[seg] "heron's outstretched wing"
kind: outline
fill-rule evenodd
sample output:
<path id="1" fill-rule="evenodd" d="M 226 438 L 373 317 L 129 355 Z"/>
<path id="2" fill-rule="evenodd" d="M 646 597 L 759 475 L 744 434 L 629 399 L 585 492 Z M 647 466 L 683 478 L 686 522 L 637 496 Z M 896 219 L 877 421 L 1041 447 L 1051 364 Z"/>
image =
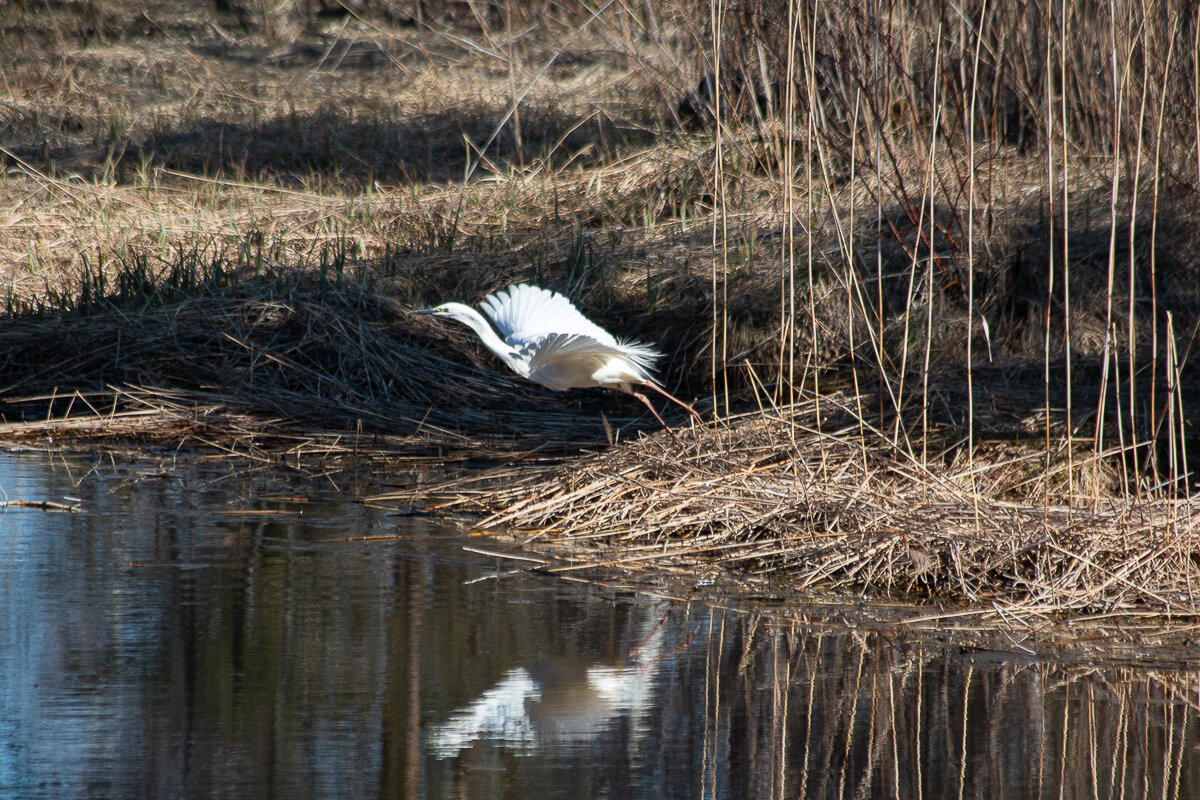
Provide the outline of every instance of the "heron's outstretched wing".
<path id="1" fill-rule="evenodd" d="M 550 334 L 584 335 L 601 344 L 616 347 L 618 343 L 614 336 L 589 320 L 562 295 L 545 289 L 525 284 L 509 286 L 507 290 L 488 295 L 481 306 L 499 330 L 502 337 L 511 345 L 517 347 L 528 345 Z"/>
<path id="2" fill-rule="evenodd" d="M 632 363 L 641 374 L 634 374 L 630 376 L 640 380 L 649 379 L 655 362 L 662 355 L 650 346 L 637 343 L 602 342 L 588 335 L 555 333 L 541 337 L 526 345 L 524 350 L 530 354 L 529 368 L 531 373 L 555 364 L 577 363 L 581 371 L 588 369 L 588 365 L 594 363 L 591 372 L 614 357 L 621 357 Z"/>

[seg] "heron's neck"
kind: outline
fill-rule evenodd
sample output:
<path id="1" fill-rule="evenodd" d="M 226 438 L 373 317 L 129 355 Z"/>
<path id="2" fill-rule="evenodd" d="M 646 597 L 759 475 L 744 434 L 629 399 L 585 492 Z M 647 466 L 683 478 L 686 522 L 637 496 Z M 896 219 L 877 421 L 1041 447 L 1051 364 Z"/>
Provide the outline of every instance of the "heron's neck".
<path id="1" fill-rule="evenodd" d="M 517 349 L 509 345 L 497 335 L 490 325 L 480 314 L 470 307 L 464 305 L 459 310 L 458 319 L 475 331 L 485 346 L 499 357 L 514 371 L 523 377 L 528 377 L 529 370 L 528 365 L 520 357 Z"/>

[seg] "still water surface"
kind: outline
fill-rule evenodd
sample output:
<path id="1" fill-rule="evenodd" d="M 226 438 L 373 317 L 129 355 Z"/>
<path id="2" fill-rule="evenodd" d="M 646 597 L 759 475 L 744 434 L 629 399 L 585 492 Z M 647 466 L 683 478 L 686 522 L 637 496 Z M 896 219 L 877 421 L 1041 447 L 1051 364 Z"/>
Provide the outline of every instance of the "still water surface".
<path id="1" fill-rule="evenodd" d="M 973 797 L 1200 797 L 1200 680 L 1194 671 L 1062 663 L 1002 654 L 981 654 L 885 632 L 779 622 L 750 610 L 730 611 L 617 592 L 529 573 L 463 549 L 462 534 L 426 519 L 389 516 L 310 483 L 232 474 L 219 465 L 137 464 L 0 453 L 0 499 L 79 503 L 77 514 L 11 507 L 0 518 L 0 798 L 84 797 L 712 798 Z"/>

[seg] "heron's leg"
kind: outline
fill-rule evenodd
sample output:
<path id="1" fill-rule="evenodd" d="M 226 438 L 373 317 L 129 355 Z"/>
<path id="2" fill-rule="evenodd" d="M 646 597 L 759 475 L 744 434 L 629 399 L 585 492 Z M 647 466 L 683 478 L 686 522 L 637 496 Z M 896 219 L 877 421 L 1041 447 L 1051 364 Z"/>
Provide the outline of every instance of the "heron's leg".
<path id="1" fill-rule="evenodd" d="M 654 389 L 689 412 L 690 415 L 703 427 L 704 421 L 697 411 L 690 405 L 680 400 L 653 382 L 649 381 L 645 381 L 638 384 Z"/>
<path id="2" fill-rule="evenodd" d="M 683 444 L 670 427 L 661 417 L 648 400 L 642 393 L 634 391 L 629 393 L 642 402 L 650 411 L 668 433 L 676 444 L 682 448 Z"/>

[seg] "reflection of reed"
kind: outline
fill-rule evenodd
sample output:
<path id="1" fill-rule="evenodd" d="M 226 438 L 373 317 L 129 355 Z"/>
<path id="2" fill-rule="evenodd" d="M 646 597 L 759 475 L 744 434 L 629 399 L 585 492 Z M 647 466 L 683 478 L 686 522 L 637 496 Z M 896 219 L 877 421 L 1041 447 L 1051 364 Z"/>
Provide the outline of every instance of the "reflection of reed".
<path id="1" fill-rule="evenodd" d="M 900 644 L 882 634 L 833 632 L 796 625 L 771 628 L 754 619 L 732 620 L 712 624 L 708 649 L 693 669 L 704 669 L 704 751 L 700 763 L 702 796 L 850 798 L 855 797 L 1193 797 L 1200 775 L 1198 694 L 1200 681 L 1195 673 L 1018 661 L 999 655 L 968 655 L 938 644 Z"/>
<path id="2" fill-rule="evenodd" d="M 386 672 L 381 749 L 384 755 L 381 765 L 380 785 L 394 790 L 398 796 L 416 796 L 419 791 L 421 775 L 421 755 L 418 736 L 414 734 L 420 727 L 422 671 L 421 666 L 421 643 L 426 609 L 423 597 L 428 588 L 428 563 L 425 559 L 407 558 L 396 560 L 392 566 L 393 580 L 403 614 L 398 614 L 387 630 L 386 643 L 389 663 L 395 665 Z M 425 532 L 418 528 L 411 535 L 417 539 L 423 538 Z"/>
<path id="3" fill-rule="evenodd" d="M 704 659 L 704 716 L 705 720 L 701 772 L 704 797 L 716 797 L 718 793 L 719 778 L 717 765 L 721 759 L 719 744 L 725 736 L 720 725 L 721 718 L 722 676 L 721 666 L 725 652 L 724 634 L 725 612 L 717 609 L 711 622 L 710 635 L 706 640 L 707 647 Z"/>

